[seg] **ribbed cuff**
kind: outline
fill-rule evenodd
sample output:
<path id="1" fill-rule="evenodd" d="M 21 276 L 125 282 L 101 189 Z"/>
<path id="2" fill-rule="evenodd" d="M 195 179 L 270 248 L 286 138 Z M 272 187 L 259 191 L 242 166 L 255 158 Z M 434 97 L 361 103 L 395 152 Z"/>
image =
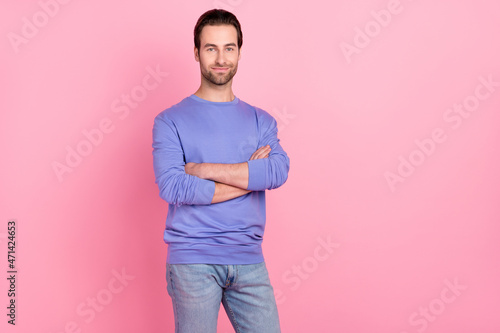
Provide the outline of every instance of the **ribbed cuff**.
<path id="1" fill-rule="evenodd" d="M 193 203 L 195 205 L 208 205 L 212 202 L 215 191 L 215 182 L 210 180 L 202 179 L 200 178 L 198 181 L 197 189 L 194 196 Z"/>
<path id="2" fill-rule="evenodd" d="M 251 160 L 248 161 L 249 178 L 247 190 L 254 191 L 261 191 L 266 189 L 266 185 L 267 181 L 266 177 L 267 175 L 266 170 L 267 166 L 266 163 L 270 162 L 266 158 L 261 159 Z"/>

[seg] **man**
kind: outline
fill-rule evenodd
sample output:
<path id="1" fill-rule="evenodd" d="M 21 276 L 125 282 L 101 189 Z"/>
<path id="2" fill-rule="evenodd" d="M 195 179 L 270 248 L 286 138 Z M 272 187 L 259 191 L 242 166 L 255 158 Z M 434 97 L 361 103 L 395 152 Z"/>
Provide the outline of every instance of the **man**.
<path id="1" fill-rule="evenodd" d="M 274 333 L 281 332 L 276 303 L 261 248 L 266 218 L 265 203 L 265 191 L 280 187 L 288 178 L 289 158 L 279 143 L 276 120 L 266 111 L 243 102 L 232 93 L 232 83 L 241 56 L 242 32 L 237 18 L 230 12 L 214 9 L 203 14 L 199 19 L 194 30 L 194 59 L 200 63 L 201 83 L 198 91 L 155 116 L 153 131 L 153 156 L 155 176 L 161 198 L 169 203 L 164 240 L 168 244 L 167 265 L 167 291 L 172 300 L 175 322 L 175 332 L 196 333 L 216 333 L 218 313 L 221 301 L 236 332 Z"/>

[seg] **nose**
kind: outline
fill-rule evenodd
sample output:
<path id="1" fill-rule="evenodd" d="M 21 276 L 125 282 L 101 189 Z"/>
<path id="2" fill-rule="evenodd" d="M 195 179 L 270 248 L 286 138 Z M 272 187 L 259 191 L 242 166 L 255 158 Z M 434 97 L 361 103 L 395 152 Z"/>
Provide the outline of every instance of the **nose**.
<path id="1" fill-rule="evenodd" d="M 217 61 L 220 66 L 223 66 L 225 62 L 225 57 L 224 52 L 218 52 Z"/>

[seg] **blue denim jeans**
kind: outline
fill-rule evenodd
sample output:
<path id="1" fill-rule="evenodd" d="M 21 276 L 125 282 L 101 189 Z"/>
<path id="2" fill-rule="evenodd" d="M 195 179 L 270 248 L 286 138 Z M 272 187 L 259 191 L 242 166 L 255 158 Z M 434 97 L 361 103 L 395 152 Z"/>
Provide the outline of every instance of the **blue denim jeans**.
<path id="1" fill-rule="evenodd" d="M 221 302 L 234 328 L 236 333 L 280 333 L 280 326 L 276 303 L 265 262 L 256 264 L 236 265 L 195 264 L 167 264 L 167 290 L 172 300 L 175 322 L 175 333 L 217 333 L 217 320 Z"/>

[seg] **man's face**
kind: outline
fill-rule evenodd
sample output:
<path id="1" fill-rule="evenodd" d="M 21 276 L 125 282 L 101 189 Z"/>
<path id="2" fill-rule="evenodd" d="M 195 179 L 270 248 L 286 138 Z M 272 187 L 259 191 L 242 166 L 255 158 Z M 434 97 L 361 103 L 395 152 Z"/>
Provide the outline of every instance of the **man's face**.
<path id="1" fill-rule="evenodd" d="M 195 47 L 195 57 L 196 61 L 200 62 L 200 67 L 201 73 L 206 80 L 216 85 L 224 85 L 231 81 L 237 71 L 239 59 L 241 55 L 238 50 L 237 37 L 237 32 L 235 27 L 231 25 L 222 25 L 214 26 L 206 25 L 202 30 L 200 37 L 200 47 L 199 54 Z"/>

